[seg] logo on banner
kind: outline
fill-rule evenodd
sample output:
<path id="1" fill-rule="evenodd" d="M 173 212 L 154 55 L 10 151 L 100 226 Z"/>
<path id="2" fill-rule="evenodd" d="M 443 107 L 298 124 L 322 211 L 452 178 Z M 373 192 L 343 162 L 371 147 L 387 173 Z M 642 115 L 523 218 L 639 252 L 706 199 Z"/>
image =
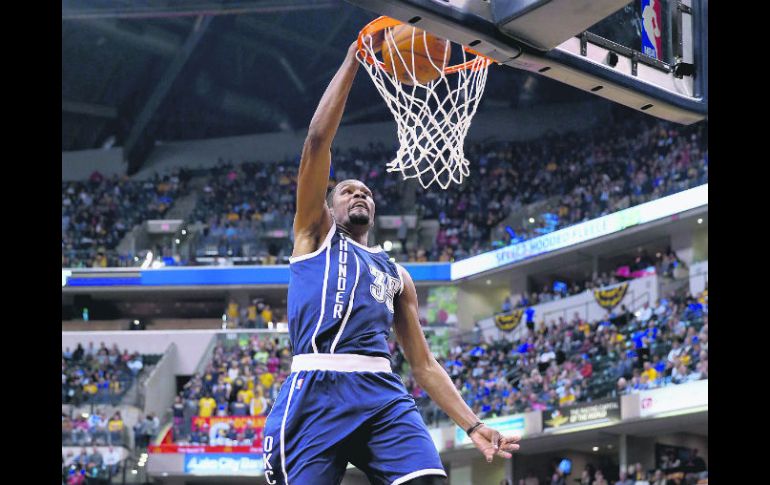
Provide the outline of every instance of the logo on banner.
<path id="1" fill-rule="evenodd" d="M 624 298 L 629 287 L 629 283 L 626 282 L 612 288 L 594 290 L 593 294 L 596 301 L 600 306 L 608 311 L 610 311 L 616 307 L 622 300 Z"/>
<path id="2" fill-rule="evenodd" d="M 263 474 L 264 468 L 261 457 L 255 455 L 245 454 L 201 454 L 197 455 L 185 455 L 184 468 L 185 473 L 197 475 L 221 475 L 258 476 Z"/>
<path id="3" fill-rule="evenodd" d="M 519 324 L 523 315 L 523 309 L 516 309 L 518 310 L 513 310 L 510 314 L 498 315 L 495 316 L 495 323 L 500 330 L 507 331 L 511 331 L 515 329 Z"/>
<path id="4" fill-rule="evenodd" d="M 565 416 L 557 409 L 550 413 L 550 419 L 544 421 L 548 427 L 558 427 L 568 422 L 569 418 Z"/>
<path id="5" fill-rule="evenodd" d="M 642 16 L 642 52 L 646 55 L 657 59 L 661 59 L 661 50 L 662 44 L 660 23 L 661 23 L 661 0 L 641 0 Z"/>

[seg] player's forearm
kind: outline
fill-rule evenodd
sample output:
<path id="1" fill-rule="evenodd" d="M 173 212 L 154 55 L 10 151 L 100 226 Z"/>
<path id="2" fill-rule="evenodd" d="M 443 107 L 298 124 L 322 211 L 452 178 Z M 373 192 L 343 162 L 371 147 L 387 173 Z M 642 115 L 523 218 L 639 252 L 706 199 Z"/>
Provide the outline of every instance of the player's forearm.
<path id="1" fill-rule="evenodd" d="M 448 374 L 435 359 L 432 359 L 432 363 L 428 364 L 423 370 L 413 370 L 414 377 L 417 382 L 427 393 L 430 397 L 456 424 L 464 429 L 469 428 L 478 421 L 478 418 L 470 408 L 464 401 L 452 382 Z"/>
<path id="2" fill-rule="evenodd" d="M 339 126 L 348 96 L 357 72 L 358 62 L 355 57 L 355 50 L 351 48 L 341 66 L 328 86 L 321 99 L 308 129 L 307 142 L 317 145 L 319 149 L 328 150 Z"/>

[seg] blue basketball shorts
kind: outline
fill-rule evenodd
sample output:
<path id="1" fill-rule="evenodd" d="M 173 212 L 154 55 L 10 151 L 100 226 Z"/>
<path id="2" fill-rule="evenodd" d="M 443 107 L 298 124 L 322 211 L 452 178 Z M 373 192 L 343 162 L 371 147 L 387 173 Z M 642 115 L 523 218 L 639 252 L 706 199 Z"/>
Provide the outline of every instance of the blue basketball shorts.
<path id="1" fill-rule="evenodd" d="M 388 359 L 350 354 L 305 354 L 294 357 L 291 373 L 286 380 L 266 421 L 263 437 L 263 460 L 267 485 L 336 485 L 340 483 L 349 462 L 366 474 L 371 483 L 378 485 L 399 485 L 419 476 L 430 475 L 446 476 L 437 451 L 412 397 L 408 395 L 399 376 L 391 372 Z"/>

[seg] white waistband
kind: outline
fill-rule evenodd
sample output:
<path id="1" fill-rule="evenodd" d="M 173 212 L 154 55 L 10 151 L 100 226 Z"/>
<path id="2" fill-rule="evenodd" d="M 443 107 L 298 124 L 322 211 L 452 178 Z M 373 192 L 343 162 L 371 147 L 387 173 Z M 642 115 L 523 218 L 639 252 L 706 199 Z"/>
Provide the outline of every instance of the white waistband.
<path id="1" fill-rule="evenodd" d="M 354 354 L 336 354 L 314 353 L 312 354 L 301 354 L 293 356 L 291 368 L 291 372 L 314 370 L 334 371 L 343 372 L 392 372 L 389 359 L 382 357 L 377 357 Z"/>

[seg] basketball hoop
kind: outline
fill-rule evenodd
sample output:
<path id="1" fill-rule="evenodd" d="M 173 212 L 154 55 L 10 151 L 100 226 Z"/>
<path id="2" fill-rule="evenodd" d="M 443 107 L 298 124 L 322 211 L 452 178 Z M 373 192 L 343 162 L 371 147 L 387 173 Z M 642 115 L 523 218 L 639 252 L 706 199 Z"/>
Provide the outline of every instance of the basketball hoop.
<path id="1" fill-rule="evenodd" d="M 414 71 L 414 45 L 428 45 L 427 34 L 413 31 L 411 46 L 412 51 L 411 62 L 405 61 L 393 37 L 392 28 L 401 25 L 400 21 L 382 15 L 368 24 L 359 33 L 357 58 L 366 69 L 396 121 L 399 146 L 395 159 L 387 163 L 387 172 L 401 172 L 404 179 L 417 178 L 423 187 L 427 188 L 435 182 L 444 190 L 453 182 L 460 184 L 469 174 L 469 162 L 464 155 L 463 143 L 484 90 L 489 65 L 492 60 L 467 47 L 462 48 L 462 63 L 447 66 L 450 49 L 444 49 L 443 65 L 439 65 L 429 56 L 418 56 L 428 60 L 437 71 L 438 78 L 426 83 L 420 83 Z M 388 66 L 378 58 L 374 38 L 381 31 L 391 54 L 396 52 L 412 83 L 401 82 L 395 63 L 395 55 L 390 55 L 392 66 Z"/>

